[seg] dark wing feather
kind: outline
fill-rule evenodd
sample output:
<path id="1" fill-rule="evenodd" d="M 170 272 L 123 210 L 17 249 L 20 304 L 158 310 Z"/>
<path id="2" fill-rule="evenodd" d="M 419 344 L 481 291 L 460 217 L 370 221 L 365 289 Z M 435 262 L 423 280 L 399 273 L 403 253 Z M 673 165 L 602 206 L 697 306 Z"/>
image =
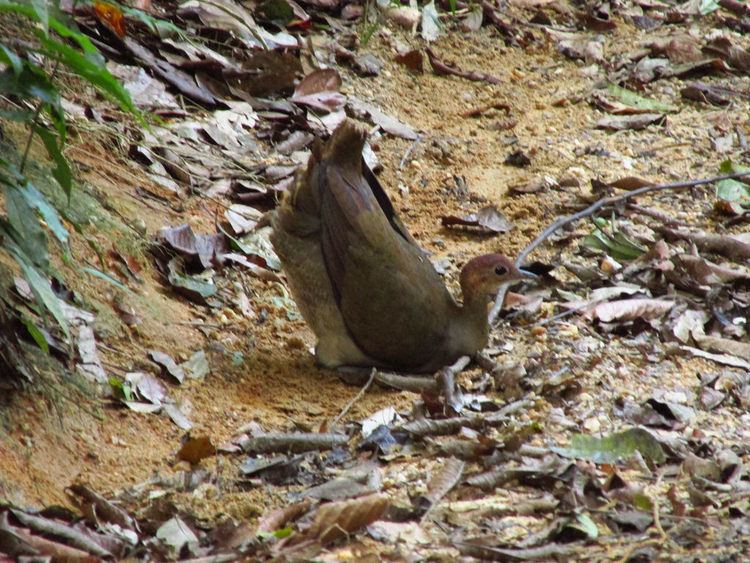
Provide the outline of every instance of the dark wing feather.
<path id="1" fill-rule="evenodd" d="M 326 266 L 336 298 L 347 328 L 357 345 L 370 356 L 394 367 L 415 368 L 428 362 L 439 352 L 444 343 L 453 302 L 440 277 L 402 225 L 394 226 L 395 212 L 385 193 L 377 183 L 380 199 L 363 172 L 361 160 L 327 158 L 321 176 L 321 242 Z M 361 148 L 348 145 L 347 150 Z"/>

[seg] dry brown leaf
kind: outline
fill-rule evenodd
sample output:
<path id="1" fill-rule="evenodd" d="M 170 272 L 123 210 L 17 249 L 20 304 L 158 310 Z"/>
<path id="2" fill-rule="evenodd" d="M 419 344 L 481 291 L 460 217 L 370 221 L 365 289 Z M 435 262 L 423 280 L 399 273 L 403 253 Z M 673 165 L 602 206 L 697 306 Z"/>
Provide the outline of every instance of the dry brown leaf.
<path id="1" fill-rule="evenodd" d="M 440 469 L 438 473 L 432 478 L 428 484 L 428 489 L 423 498 L 427 501 L 429 508 L 438 503 L 450 490 L 458 484 L 463 474 L 465 463 L 459 459 L 453 458 L 449 458 Z"/>
<path id="2" fill-rule="evenodd" d="M 629 191 L 648 186 L 654 185 L 654 182 L 634 176 L 627 176 L 609 183 L 608 185 L 615 188 Z"/>
<path id="3" fill-rule="evenodd" d="M 629 321 L 637 319 L 651 320 L 659 317 L 670 310 L 675 304 L 675 302 L 666 300 L 643 298 L 645 299 L 631 299 L 614 301 L 597 305 L 593 310 L 594 317 L 603 322 L 624 321 Z"/>
<path id="4" fill-rule="evenodd" d="M 198 437 L 190 437 L 185 441 L 180 449 L 177 453 L 177 458 L 181 460 L 189 462 L 191 464 L 195 464 L 204 459 L 215 455 L 216 450 L 210 439 L 206 436 L 200 436 Z"/>
<path id="5" fill-rule="evenodd" d="M 324 545 L 341 538 L 379 519 L 383 514 L 388 506 L 389 502 L 386 496 L 382 494 L 373 494 L 361 498 L 321 505 L 316 514 L 312 525 L 300 537 L 298 541 L 316 541 Z"/>
<path id="6" fill-rule="evenodd" d="M 720 266 L 699 256 L 685 254 L 681 254 L 674 258 L 675 266 L 678 273 L 683 272 L 698 283 L 702 285 L 709 285 L 725 283 L 741 279 L 750 279 L 750 274 L 746 271 Z"/>
<path id="7" fill-rule="evenodd" d="M 274 510 L 260 517 L 257 526 L 257 532 L 271 533 L 288 525 L 288 523 L 295 521 L 305 514 L 309 510 L 313 503 L 312 499 L 306 498 L 301 501 L 285 507 Z"/>
<path id="8" fill-rule="evenodd" d="M 612 116 L 601 119 L 596 123 L 596 127 L 600 129 L 613 130 L 617 131 L 622 130 L 639 130 L 655 124 L 661 126 L 666 125 L 666 115 L 658 113 L 645 113 L 636 115 L 620 116 Z"/>

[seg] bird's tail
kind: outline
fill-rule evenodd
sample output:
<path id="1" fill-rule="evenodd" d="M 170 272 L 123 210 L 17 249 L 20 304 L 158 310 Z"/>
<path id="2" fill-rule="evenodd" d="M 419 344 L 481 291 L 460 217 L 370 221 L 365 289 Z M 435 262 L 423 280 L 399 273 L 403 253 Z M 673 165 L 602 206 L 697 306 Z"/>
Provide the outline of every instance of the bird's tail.
<path id="1" fill-rule="evenodd" d="M 311 155 L 305 168 L 298 172 L 292 185 L 284 194 L 281 202 L 272 220 L 274 227 L 302 236 L 318 230 L 322 196 L 321 190 L 326 189 L 326 181 L 322 176 L 327 165 L 353 167 L 362 174 L 362 153 L 367 136 L 367 129 L 355 121 L 347 118 L 334 132 L 326 143 L 316 139 L 311 150 Z"/>

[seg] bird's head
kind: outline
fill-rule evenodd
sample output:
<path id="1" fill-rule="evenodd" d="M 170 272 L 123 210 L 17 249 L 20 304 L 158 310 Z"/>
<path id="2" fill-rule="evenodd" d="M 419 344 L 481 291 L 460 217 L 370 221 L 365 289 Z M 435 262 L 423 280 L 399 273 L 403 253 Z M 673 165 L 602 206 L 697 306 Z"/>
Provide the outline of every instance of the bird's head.
<path id="1" fill-rule="evenodd" d="M 465 299 L 482 296 L 494 296 L 501 286 L 519 281 L 523 279 L 537 277 L 533 273 L 517 268 L 509 258 L 500 254 L 493 253 L 484 255 L 474 258 L 463 266 L 460 276 L 460 284 Z"/>

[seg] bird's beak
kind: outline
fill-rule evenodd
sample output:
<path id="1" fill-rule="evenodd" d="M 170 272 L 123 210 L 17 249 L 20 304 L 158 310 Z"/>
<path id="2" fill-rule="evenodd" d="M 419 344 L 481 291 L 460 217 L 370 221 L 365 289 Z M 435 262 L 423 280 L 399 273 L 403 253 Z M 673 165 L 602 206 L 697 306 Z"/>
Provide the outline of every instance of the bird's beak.
<path id="1" fill-rule="evenodd" d="M 538 275 L 528 270 L 527 270 L 520 268 L 518 270 L 520 279 L 527 279 L 532 280 L 537 279 L 540 277 Z"/>

